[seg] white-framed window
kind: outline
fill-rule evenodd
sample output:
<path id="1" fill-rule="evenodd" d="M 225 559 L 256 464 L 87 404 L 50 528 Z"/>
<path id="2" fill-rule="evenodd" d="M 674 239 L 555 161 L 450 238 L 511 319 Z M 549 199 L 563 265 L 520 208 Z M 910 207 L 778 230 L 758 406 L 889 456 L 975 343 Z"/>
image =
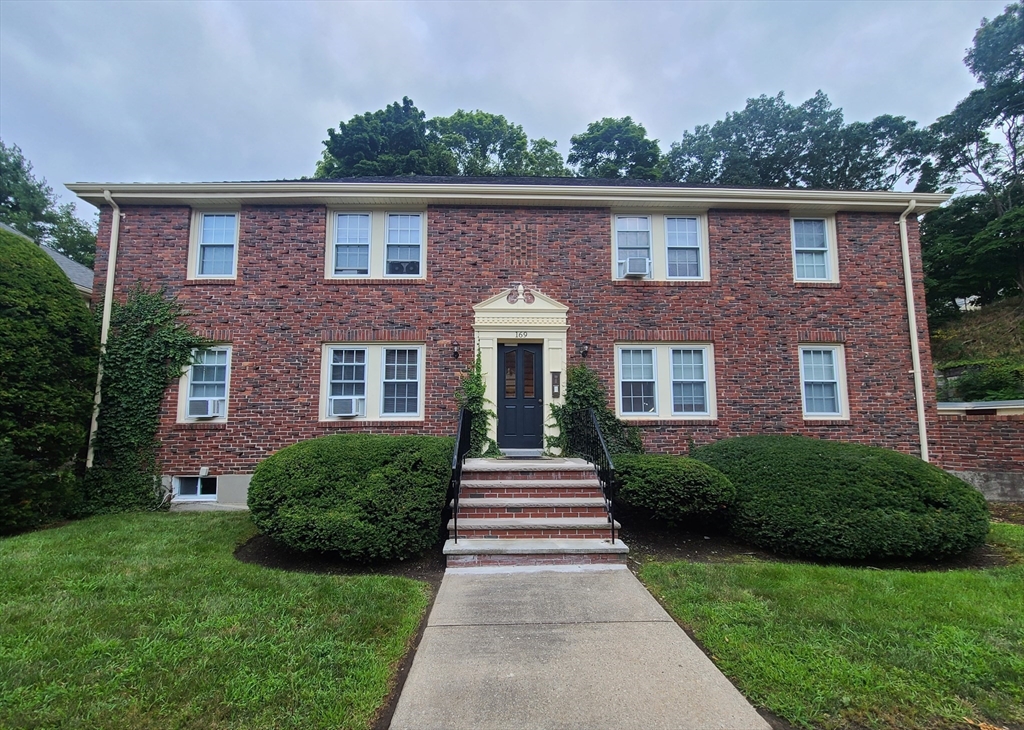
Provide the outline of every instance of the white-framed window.
<path id="1" fill-rule="evenodd" d="M 796 282 L 838 282 L 837 250 L 835 244 L 835 218 L 807 218 L 793 217 L 791 221 L 791 228 L 794 276 Z"/>
<path id="2" fill-rule="evenodd" d="M 423 418 L 425 347 L 421 344 L 393 343 L 341 343 L 324 345 L 323 356 L 321 419 L 326 420 L 364 419 L 369 420 L 387 419 L 418 420 Z"/>
<path id="3" fill-rule="evenodd" d="M 238 213 L 229 211 L 195 211 L 192 220 L 192 233 L 190 237 L 189 273 L 191 278 L 208 278 L 231 279 L 236 277 L 238 246 Z"/>
<path id="4" fill-rule="evenodd" d="M 615 220 L 615 242 L 618 277 L 648 277 L 651 273 L 651 219 L 647 216 L 636 216 L 616 215 Z"/>
<path id="5" fill-rule="evenodd" d="M 335 237 L 333 255 L 333 275 L 337 277 L 359 277 L 368 276 L 370 271 L 370 259 L 371 241 L 370 237 L 371 217 L 368 213 L 339 213 L 335 214 Z"/>
<path id="6" fill-rule="evenodd" d="M 210 420 L 223 421 L 227 419 L 230 373 L 231 351 L 230 346 L 217 346 L 193 351 L 193 361 L 183 377 L 181 391 L 182 397 L 179 406 L 179 420 L 188 421 Z"/>
<path id="7" fill-rule="evenodd" d="M 618 415 L 627 418 L 654 418 L 709 419 L 717 417 L 716 410 L 712 345 L 687 343 L 621 343 L 616 346 L 616 406 Z"/>
<path id="8" fill-rule="evenodd" d="M 358 211 L 333 209 L 328 212 L 328 229 L 325 274 L 326 279 L 381 278 L 421 279 L 425 277 L 426 241 L 426 212 L 390 212 L 383 210 Z"/>
<path id="9" fill-rule="evenodd" d="M 800 346 L 799 351 L 801 386 L 801 393 L 804 417 L 808 419 L 843 419 L 848 417 L 846 395 L 844 351 L 842 345 L 823 345 L 816 344 Z"/>
<path id="10" fill-rule="evenodd" d="M 667 275 L 668 279 L 702 279 L 703 259 L 701 248 L 702 229 L 699 217 L 665 216 L 665 232 Z"/>
<path id="11" fill-rule="evenodd" d="M 705 213 L 682 213 L 643 215 L 623 212 L 612 214 L 612 278 L 619 280 L 690 281 L 709 281 L 708 221 Z"/>
<path id="12" fill-rule="evenodd" d="M 217 499 L 217 476 L 179 476 L 174 478 L 174 490 L 176 499 L 186 501 L 212 501 Z"/>

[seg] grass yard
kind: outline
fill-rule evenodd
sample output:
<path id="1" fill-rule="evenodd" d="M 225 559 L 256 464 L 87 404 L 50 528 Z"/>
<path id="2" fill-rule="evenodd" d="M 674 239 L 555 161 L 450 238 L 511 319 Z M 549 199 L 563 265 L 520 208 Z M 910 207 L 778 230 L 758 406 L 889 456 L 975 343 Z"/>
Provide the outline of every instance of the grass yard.
<path id="1" fill-rule="evenodd" d="M 765 707 L 795 724 L 807 727 L 929 728 L 966 727 L 970 721 L 1020 726 L 1024 723 L 1024 526 L 994 523 L 989 540 L 1016 559 L 1017 564 L 1007 568 L 926 572 L 828 567 L 796 563 L 757 562 L 704 564 L 682 562 L 646 564 L 639 575 L 675 618 L 692 629 L 719 666 L 754 704 Z"/>
<path id="2" fill-rule="evenodd" d="M 367 728 L 387 695 L 395 667 L 416 630 L 429 600 L 428 585 L 402 578 L 379 576 L 343 577 L 288 573 L 241 563 L 232 558 L 234 548 L 255 532 L 246 513 L 150 513 L 94 518 L 57 528 L 0 540 L 0 728 Z"/>

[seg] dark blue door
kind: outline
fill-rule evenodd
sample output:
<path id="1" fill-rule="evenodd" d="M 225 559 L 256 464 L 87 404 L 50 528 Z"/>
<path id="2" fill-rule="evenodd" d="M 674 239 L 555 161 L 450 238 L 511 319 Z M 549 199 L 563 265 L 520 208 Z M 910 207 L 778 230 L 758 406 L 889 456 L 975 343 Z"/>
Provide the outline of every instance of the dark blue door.
<path id="1" fill-rule="evenodd" d="M 522 344 L 518 345 L 499 345 L 498 352 L 499 367 L 498 398 L 498 445 L 503 448 L 526 449 L 539 449 L 543 447 L 542 344 Z"/>

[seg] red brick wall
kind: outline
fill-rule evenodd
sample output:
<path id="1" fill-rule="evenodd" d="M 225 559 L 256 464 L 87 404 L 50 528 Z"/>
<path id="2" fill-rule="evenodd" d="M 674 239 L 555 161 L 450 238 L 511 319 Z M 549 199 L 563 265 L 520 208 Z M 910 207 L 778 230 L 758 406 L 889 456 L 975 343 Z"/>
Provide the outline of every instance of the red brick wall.
<path id="1" fill-rule="evenodd" d="M 934 460 L 937 464 L 949 470 L 976 472 L 1024 472 L 1024 415 L 1001 416 L 991 415 L 951 416 L 943 415 L 938 418 L 932 437 Z"/>
<path id="2" fill-rule="evenodd" d="M 327 211 L 319 206 L 244 207 L 241 214 L 237 281 L 229 283 L 185 282 L 190 212 L 187 207 L 123 207 L 116 291 L 120 299 L 134 282 L 165 287 L 178 296 L 200 333 L 233 344 L 229 423 L 176 424 L 177 384 L 169 388 L 159 435 L 166 474 L 194 473 L 203 464 L 216 473 L 248 473 L 263 457 L 295 441 L 344 430 L 449 434 L 454 430 L 454 389 L 471 356 L 473 306 L 519 280 L 569 306 L 569 358 L 576 361 L 579 342 L 592 344 L 587 363 L 601 373 L 611 393 L 615 341 L 710 337 L 715 347 L 718 417 L 714 422 L 644 421 L 645 441 L 650 450 L 684 451 L 690 438 L 699 444 L 734 435 L 784 432 L 866 442 L 917 454 L 917 427 L 899 239 L 895 214 L 838 213 L 840 284 L 794 284 L 787 211 L 709 211 L 711 283 L 612 282 L 609 210 L 437 206 L 428 210 L 427 279 L 414 282 L 342 282 L 323 279 Z M 376 340 L 401 339 L 426 342 L 425 420 L 421 422 L 318 422 L 321 343 L 364 338 L 368 328 Z M 848 421 L 806 422 L 802 419 L 797 346 L 806 341 L 844 342 L 851 417 Z M 924 372 L 931 374 L 916 222 L 910 222 Z M 104 281 L 111 212 L 102 211 L 96 281 Z M 928 421 L 936 423 L 933 381 L 926 381 Z M 459 361 L 451 358 L 450 341 L 458 339 L 465 354 Z"/>

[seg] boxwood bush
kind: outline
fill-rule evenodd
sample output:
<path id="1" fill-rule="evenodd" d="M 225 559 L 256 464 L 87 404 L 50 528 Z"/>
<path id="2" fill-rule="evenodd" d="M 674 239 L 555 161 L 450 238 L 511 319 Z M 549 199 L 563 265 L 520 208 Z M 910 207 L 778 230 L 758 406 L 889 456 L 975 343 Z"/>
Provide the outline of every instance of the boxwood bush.
<path id="1" fill-rule="evenodd" d="M 732 438 L 696 449 L 692 456 L 722 471 L 736 486 L 736 500 L 730 528 L 740 538 L 780 554 L 837 561 L 894 558 L 933 558 L 956 554 L 982 544 L 988 531 L 988 512 L 984 497 L 967 483 L 919 459 L 882 448 L 795 436 L 765 436 Z"/>
<path id="2" fill-rule="evenodd" d="M 453 439 L 436 437 L 346 434 L 317 438 L 287 447 L 258 464 L 249 487 L 248 502 L 253 520 L 260 532 L 295 550 L 337 553 L 347 559 L 363 562 L 403 559 L 419 554 L 437 540 L 450 472 Z"/>
<path id="3" fill-rule="evenodd" d="M 715 468 L 691 458 L 669 455 L 644 454 L 640 455 L 618 455 L 614 460 L 619 484 L 618 499 L 625 507 L 637 510 L 651 518 L 671 524 L 676 524 L 695 518 L 704 518 L 722 516 L 735 499 L 735 488 L 728 478 Z"/>

